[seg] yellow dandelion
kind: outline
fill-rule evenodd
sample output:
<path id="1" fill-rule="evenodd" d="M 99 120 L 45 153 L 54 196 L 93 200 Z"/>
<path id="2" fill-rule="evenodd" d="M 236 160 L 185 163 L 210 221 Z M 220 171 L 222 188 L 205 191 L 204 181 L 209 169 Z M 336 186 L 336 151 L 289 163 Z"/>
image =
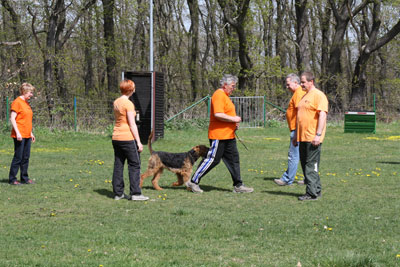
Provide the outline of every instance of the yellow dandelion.
<path id="1" fill-rule="evenodd" d="M 162 198 L 162 200 L 166 200 L 166 198 Z"/>
<path id="2" fill-rule="evenodd" d="M 385 138 L 388 140 L 400 140 L 400 136 L 391 136 L 389 137 Z"/>
<path id="3" fill-rule="evenodd" d="M 89 249 L 86 251 L 90 252 L 93 250 Z"/>
<path id="4" fill-rule="evenodd" d="M 158 198 L 161 198 L 163 196 L 159 195 L 158 194 Z"/>
<path id="5" fill-rule="evenodd" d="M 50 215 L 53 217 L 56 216 L 56 213 L 52 212 Z"/>
<path id="6" fill-rule="evenodd" d="M 105 183 L 108 183 L 108 180 L 105 180 Z"/>
<path id="7" fill-rule="evenodd" d="M 400 254 L 398 254 L 397 253 L 396 258 L 400 258 Z"/>
<path id="8" fill-rule="evenodd" d="M 332 231 L 332 228 L 328 227 L 327 229 L 328 231 Z"/>
<path id="9" fill-rule="evenodd" d="M 99 267 L 103 267 L 104 266 L 100 264 Z"/>
<path id="10" fill-rule="evenodd" d="M 76 189 L 79 185 L 80 184 L 75 184 L 74 186 Z"/>
<path id="11" fill-rule="evenodd" d="M 165 197 L 167 197 L 167 194 L 164 194 Z"/>
<path id="12" fill-rule="evenodd" d="M 45 245 L 42 245 L 41 248 L 45 248 Z"/>
<path id="13" fill-rule="evenodd" d="M 72 180 L 74 179 L 69 179 L 70 182 L 74 181 Z"/>

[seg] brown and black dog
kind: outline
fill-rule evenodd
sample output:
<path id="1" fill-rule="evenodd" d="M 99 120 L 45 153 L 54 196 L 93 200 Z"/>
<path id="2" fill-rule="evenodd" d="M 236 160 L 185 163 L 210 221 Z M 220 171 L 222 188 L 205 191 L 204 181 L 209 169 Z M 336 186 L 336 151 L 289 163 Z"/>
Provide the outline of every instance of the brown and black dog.
<path id="1" fill-rule="evenodd" d="M 149 159 L 147 172 L 142 173 L 140 183 L 140 187 L 142 187 L 143 181 L 146 177 L 154 175 L 152 181 L 153 187 L 157 190 L 162 190 L 158 183 L 164 168 L 169 170 L 177 175 L 178 180 L 171 185 L 174 186 L 179 186 L 187 182 L 190 178 L 192 171 L 193 166 L 197 159 L 201 157 L 205 158 L 208 152 L 209 148 L 203 145 L 199 145 L 192 148 L 190 151 L 182 153 L 172 153 L 160 151 L 152 151 L 151 141 L 153 137 L 153 130 L 149 137 L 148 141 L 148 145 L 150 153 L 151 154 Z"/>

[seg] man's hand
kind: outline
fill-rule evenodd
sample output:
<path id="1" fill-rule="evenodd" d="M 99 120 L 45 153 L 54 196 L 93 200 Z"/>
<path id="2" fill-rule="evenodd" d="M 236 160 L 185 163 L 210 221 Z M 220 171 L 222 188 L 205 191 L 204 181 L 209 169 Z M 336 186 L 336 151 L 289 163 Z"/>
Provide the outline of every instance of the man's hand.
<path id="1" fill-rule="evenodd" d="M 319 146 L 321 142 L 320 141 L 320 136 L 316 135 L 315 136 L 311 143 L 313 146 Z"/>
<path id="2" fill-rule="evenodd" d="M 292 140 L 292 145 L 296 147 L 298 146 L 297 138 L 297 134 L 295 132 L 295 135 Z"/>

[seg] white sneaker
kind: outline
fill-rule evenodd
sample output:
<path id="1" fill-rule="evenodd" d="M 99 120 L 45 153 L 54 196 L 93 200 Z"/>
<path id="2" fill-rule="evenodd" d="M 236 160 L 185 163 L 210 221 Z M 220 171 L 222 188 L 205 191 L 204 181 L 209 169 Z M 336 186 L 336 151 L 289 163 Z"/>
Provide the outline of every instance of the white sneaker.
<path id="1" fill-rule="evenodd" d="M 143 195 L 132 195 L 131 200 L 138 201 L 145 201 L 149 199 L 150 198 Z"/>
<path id="2" fill-rule="evenodd" d="M 189 180 L 186 184 L 186 185 L 192 192 L 197 193 L 203 193 L 203 191 L 199 186 L 198 184 L 193 183 Z"/>
<path id="3" fill-rule="evenodd" d="M 250 187 L 247 187 L 243 185 L 239 185 L 241 186 L 234 186 L 234 188 L 233 192 L 236 193 L 250 193 L 254 191 L 254 189 Z"/>
<path id="4" fill-rule="evenodd" d="M 120 196 L 116 195 L 114 196 L 114 200 L 120 200 L 125 198 L 125 195 L 123 194 Z"/>

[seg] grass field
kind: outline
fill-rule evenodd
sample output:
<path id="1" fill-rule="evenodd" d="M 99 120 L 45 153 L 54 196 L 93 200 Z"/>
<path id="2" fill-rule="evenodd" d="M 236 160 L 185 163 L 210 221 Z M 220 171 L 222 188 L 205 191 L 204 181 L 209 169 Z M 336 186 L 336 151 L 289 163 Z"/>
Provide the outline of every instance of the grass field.
<path id="1" fill-rule="evenodd" d="M 111 184 L 113 153 L 110 137 L 106 135 L 65 132 L 52 133 L 40 129 L 36 131 L 37 142 L 33 145 L 29 172 L 32 179 L 36 180 L 36 185 L 8 186 L 8 173 L 13 151 L 12 141 L 8 133 L 0 134 L 0 266 L 299 266 L 400 266 L 400 123 L 378 124 L 377 134 L 344 134 L 342 125 L 329 125 L 322 151 L 320 170 L 324 196 L 317 201 L 301 202 L 296 199 L 306 191 L 303 186 L 278 187 L 273 182 L 286 169 L 289 133 L 284 123 L 279 127 L 260 129 L 240 129 L 239 135 L 247 145 L 249 152 L 239 143 L 242 176 L 245 184 L 256 188 L 253 194 L 233 194 L 230 175 L 222 163 L 201 180 L 202 194 L 193 194 L 182 187 L 174 188 L 170 186 L 176 179 L 172 173 L 165 171 L 160 181 L 163 191 L 153 191 L 149 177 L 144 183 L 143 193 L 152 199 L 146 202 L 114 201 Z M 197 144 L 208 144 L 206 129 L 166 130 L 165 138 L 153 144 L 154 149 L 182 153 Z M 149 153 L 146 146 L 142 155 L 142 171 L 146 170 Z M 299 167 L 298 178 L 302 172 Z M 128 185 L 126 169 L 125 180 Z"/>

